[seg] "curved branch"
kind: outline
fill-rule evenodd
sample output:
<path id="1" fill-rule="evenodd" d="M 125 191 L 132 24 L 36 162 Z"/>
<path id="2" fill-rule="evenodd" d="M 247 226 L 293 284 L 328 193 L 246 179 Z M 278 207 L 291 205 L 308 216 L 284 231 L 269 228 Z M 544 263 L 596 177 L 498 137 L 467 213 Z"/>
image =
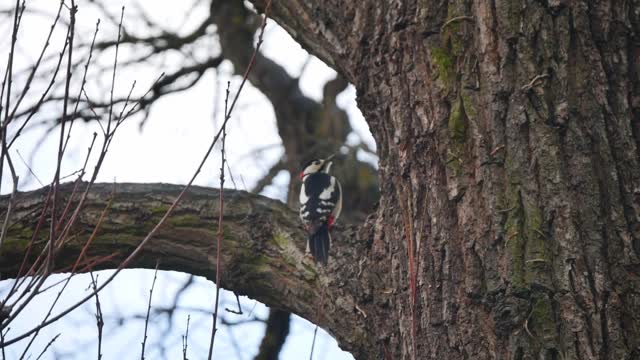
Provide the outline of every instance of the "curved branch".
<path id="1" fill-rule="evenodd" d="M 350 38 L 358 35 L 353 33 L 353 28 L 343 24 L 352 24 L 355 11 L 364 1 L 346 1 L 342 0 L 320 1 L 297 0 L 295 1 L 286 1 L 274 2 L 269 15 L 281 26 L 300 44 L 327 64 L 342 73 L 349 68 L 343 63 L 346 59 L 346 54 L 357 47 L 349 47 Z M 267 0 L 250 0 L 262 12 L 266 4 Z"/>
<path id="2" fill-rule="evenodd" d="M 364 294 L 358 262 L 367 250 L 352 228 L 337 229 L 332 247 L 332 261 L 327 268 L 318 268 L 304 257 L 305 234 L 299 223 L 296 212 L 280 202 L 242 191 L 225 190 L 225 227 L 221 259 L 224 271 L 221 275 L 221 286 L 234 292 L 254 298 L 271 307 L 295 313 L 328 329 L 334 334 L 342 346 L 357 353 L 368 345 L 363 317 L 355 310 L 359 294 Z M 130 253 L 164 213 L 183 186 L 163 184 L 117 184 L 113 195 L 114 184 L 95 184 L 92 191 L 68 242 L 57 254 L 55 272 L 62 272 L 72 265 L 95 226 L 106 203 L 113 197 L 111 207 L 87 253 L 88 258 L 107 260 L 96 265 L 93 270 L 114 268 Z M 130 266 L 136 268 L 155 268 L 158 259 L 161 269 L 179 271 L 214 279 L 216 266 L 215 229 L 218 207 L 218 190 L 194 186 L 179 204 L 173 215 Z M 9 225 L 7 238 L 0 252 L 0 272 L 5 278 L 16 276 L 48 190 L 44 188 L 36 191 L 17 194 L 13 222 Z M 61 196 L 67 199 L 72 190 L 72 184 L 61 185 Z M 0 208 L 6 208 L 8 196 L 0 197 Z M 35 248 L 31 254 L 37 254 L 41 249 Z"/>

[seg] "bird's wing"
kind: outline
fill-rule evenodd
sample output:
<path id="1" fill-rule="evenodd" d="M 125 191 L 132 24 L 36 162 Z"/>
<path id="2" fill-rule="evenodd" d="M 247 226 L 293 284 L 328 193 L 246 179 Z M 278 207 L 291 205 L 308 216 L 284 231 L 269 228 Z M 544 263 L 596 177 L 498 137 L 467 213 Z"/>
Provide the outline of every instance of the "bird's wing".
<path id="1" fill-rule="evenodd" d="M 333 177 L 324 173 L 315 173 L 306 177 L 301 190 L 300 199 L 301 203 L 300 212 L 300 217 L 307 227 L 309 232 L 313 233 L 328 220 L 330 215 L 335 216 L 335 209 L 340 199 L 341 188 L 339 182 Z"/>

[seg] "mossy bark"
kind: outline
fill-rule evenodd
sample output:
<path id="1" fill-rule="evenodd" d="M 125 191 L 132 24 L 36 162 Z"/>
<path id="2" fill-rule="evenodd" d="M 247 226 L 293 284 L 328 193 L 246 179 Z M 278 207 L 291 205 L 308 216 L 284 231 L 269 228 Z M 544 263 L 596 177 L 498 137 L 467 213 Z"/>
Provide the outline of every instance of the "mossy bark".
<path id="1" fill-rule="evenodd" d="M 225 190 L 224 236 L 221 247 L 221 286 L 234 292 L 254 298 L 275 309 L 296 313 L 328 329 L 345 341 L 343 346 L 357 353 L 360 347 L 367 347 L 363 317 L 355 312 L 356 294 L 363 293 L 362 286 L 368 287 L 367 282 L 352 281 L 345 287 L 345 279 L 358 279 L 358 260 L 365 249 L 352 228 L 336 227 L 329 268 L 319 268 L 304 256 L 306 234 L 299 221 L 297 212 L 278 201 L 240 191 Z M 54 272 L 66 272 L 70 270 L 87 240 L 96 227 L 101 214 L 110 202 L 104 221 L 98 226 L 98 232 L 79 267 L 80 271 L 88 271 L 87 263 L 96 263 L 90 267 L 94 270 L 115 268 L 125 259 L 157 223 L 182 189 L 182 186 L 163 184 L 95 184 L 89 194 L 88 199 L 64 244 L 56 251 Z M 165 223 L 129 267 L 154 269 L 158 262 L 160 270 L 177 270 L 215 280 L 217 223 L 219 207 L 219 189 L 192 187 Z M 17 194 L 14 211 L 8 229 L 8 235 L 0 250 L 0 272 L 2 280 L 16 276 L 28 247 L 47 195 L 48 187 L 37 191 Z M 44 229 L 37 238 L 27 265 L 31 265 L 46 243 L 49 225 L 45 222 Z M 72 192 L 73 184 L 66 184 L 61 187 L 60 202 L 66 202 Z M 0 209 L 6 209 L 8 197 L 4 196 L 0 198 Z M 72 210 L 79 200 L 77 192 L 72 203 Z"/>

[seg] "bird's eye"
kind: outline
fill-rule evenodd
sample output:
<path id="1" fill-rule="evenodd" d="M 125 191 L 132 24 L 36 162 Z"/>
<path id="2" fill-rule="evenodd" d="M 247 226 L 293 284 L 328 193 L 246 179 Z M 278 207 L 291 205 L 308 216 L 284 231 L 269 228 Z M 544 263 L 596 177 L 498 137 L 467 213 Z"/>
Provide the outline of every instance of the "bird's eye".
<path id="1" fill-rule="evenodd" d="M 320 161 L 316 161 L 318 160 L 314 161 L 315 166 L 316 165 L 319 165 L 320 163 Z"/>

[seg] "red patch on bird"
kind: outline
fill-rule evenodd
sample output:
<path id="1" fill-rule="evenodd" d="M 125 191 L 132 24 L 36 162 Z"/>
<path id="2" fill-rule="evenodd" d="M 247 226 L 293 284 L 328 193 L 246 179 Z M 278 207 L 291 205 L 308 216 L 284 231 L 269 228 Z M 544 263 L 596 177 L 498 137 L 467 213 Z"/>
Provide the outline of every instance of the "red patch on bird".
<path id="1" fill-rule="evenodd" d="M 328 222 L 328 227 L 331 229 L 334 224 L 335 221 L 333 215 L 329 215 Z"/>
<path id="2" fill-rule="evenodd" d="M 304 178 L 304 171 L 302 171 L 299 176 L 301 180 Z"/>

